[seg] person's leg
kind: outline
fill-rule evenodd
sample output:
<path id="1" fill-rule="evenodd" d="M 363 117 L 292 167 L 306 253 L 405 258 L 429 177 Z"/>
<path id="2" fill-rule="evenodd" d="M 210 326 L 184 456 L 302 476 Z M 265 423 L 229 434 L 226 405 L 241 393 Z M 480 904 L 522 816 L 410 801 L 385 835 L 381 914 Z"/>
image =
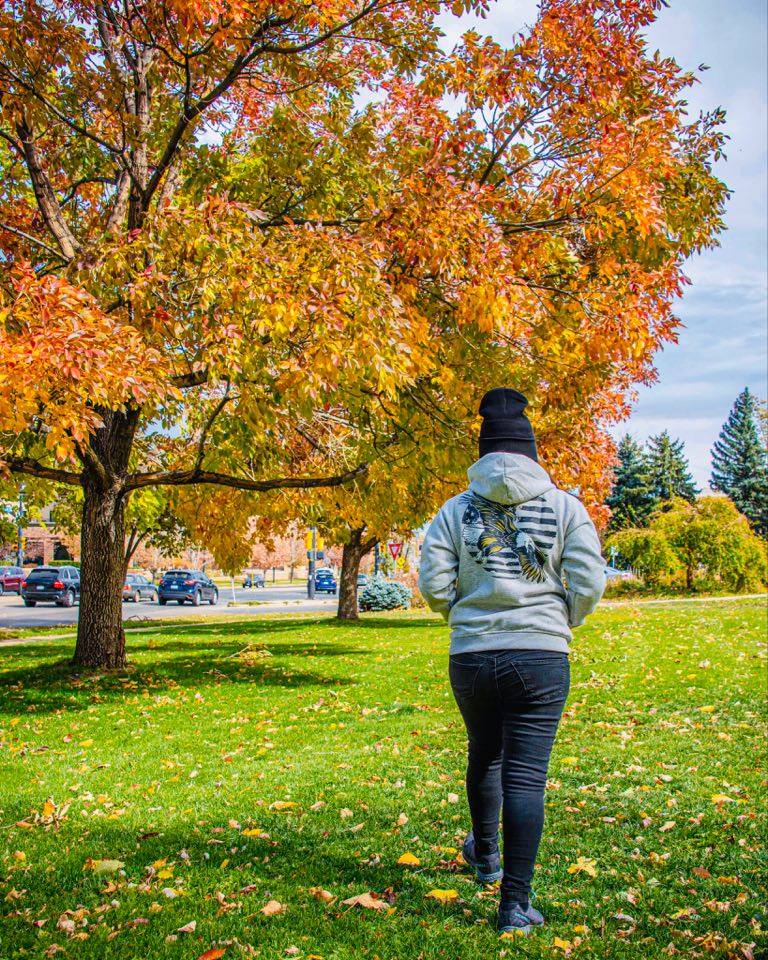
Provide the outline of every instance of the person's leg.
<path id="1" fill-rule="evenodd" d="M 502 902 L 528 905 L 534 866 L 544 824 L 544 797 L 549 759 L 570 684 L 569 665 L 567 655 L 540 651 L 512 651 L 499 661 L 498 674 L 503 716 L 503 753 L 502 776 L 504 847 L 504 874 L 501 888 Z"/>
<path id="2" fill-rule="evenodd" d="M 472 822 L 476 856 L 486 861 L 498 853 L 498 833 L 502 799 L 501 777 L 502 759 L 502 712 L 493 676 L 494 657 L 486 654 L 461 654 L 451 656 L 449 670 L 452 689 L 467 730 L 468 756 L 466 779 L 467 798 Z"/>

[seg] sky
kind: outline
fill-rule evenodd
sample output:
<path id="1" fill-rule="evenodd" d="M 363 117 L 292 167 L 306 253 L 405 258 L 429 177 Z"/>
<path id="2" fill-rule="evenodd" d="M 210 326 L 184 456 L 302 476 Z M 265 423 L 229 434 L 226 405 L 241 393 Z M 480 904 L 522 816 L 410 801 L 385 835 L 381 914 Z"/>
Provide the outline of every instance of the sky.
<path id="1" fill-rule="evenodd" d="M 721 246 L 689 260 L 685 271 L 692 282 L 675 308 L 684 325 L 677 345 L 670 345 L 657 356 L 658 380 L 651 388 L 641 388 L 632 416 L 613 431 L 617 438 L 628 432 L 640 441 L 665 429 L 683 440 L 696 483 L 706 491 L 710 473 L 710 451 L 738 393 L 746 386 L 763 400 L 768 395 L 767 266 L 768 131 L 766 125 L 768 93 L 768 68 L 765 61 L 768 32 L 767 4 L 762 0 L 670 0 L 648 33 L 649 46 L 675 58 L 684 69 L 694 70 L 704 62 L 709 68 L 687 95 L 690 115 L 719 106 L 727 111 L 728 155 L 715 170 L 733 192 L 726 213 L 727 232 L 721 236 Z M 486 19 L 443 17 L 446 42 L 454 41 L 468 26 L 494 36 L 500 43 L 511 43 L 513 34 L 536 17 L 536 4 L 530 0 L 496 0 Z"/>

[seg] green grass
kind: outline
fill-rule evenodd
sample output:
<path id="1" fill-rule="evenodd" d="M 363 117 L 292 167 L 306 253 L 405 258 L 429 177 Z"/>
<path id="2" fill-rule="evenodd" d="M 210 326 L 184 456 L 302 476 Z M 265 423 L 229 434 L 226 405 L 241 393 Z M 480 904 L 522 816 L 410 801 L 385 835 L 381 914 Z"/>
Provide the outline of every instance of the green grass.
<path id="1" fill-rule="evenodd" d="M 446 628 L 423 614 L 366 617 L 356 626 L 296 617 L 164 627 L 160 632 L 128 637 L 133 668 L 121 676 L 72 676 L 65 662 L 72 640 L 45 640 L 0 649 L 0 957 L 142 958 L 192 960 L 217 947 L 230 957 L 414 960 L 418 958 L 559 957 L 649 958 L 669 955 L 746 958 L 765 949 L 760 906 L 765 900 L 761 801 L 764 797 L 765 602 L 741 601 L 605 608 L 577 633 L 569 705 L 553 755 L 545 832 L 534 884 L 548 925 L 527 939 L 500 940 L 494 929 L 496 893 L 479 890 L 454 858 L 468 822 L 462 783 L 465 737 L 446 681 Z M 370 891 L 387 895 L 392 909 L 378 911 L 342 906 L 343 899 Z M 456 890 L 459 898 L 444 905 L 424 896 L 434 888 Z M 119 872 L 100 874 L 89 868 L 102 859 L 123 861 Z M 260 910 L 272 898 L 287 906 L 284 913 L 267 917 Z M 396 860 L 408 851 L 420 859 L 420 867 L 400 867 Z M 581 858 L 594 862 L 594 873 L 568 870 Z M 337 898 L 328 905 L 309 893 L 320 886 Z M 175 932 L 195 920 L 195 932 Z"/>

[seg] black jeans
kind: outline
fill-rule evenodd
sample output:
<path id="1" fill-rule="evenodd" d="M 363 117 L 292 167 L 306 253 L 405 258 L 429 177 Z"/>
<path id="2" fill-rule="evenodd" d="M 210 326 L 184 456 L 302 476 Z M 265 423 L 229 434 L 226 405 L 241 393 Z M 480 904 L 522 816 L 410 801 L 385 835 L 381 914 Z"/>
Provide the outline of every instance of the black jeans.
<path id="1" fill-rule="evenodd" d="M 501 891 L 503 900 L 525 903 L 529 897 L 535 861 L 542 833 L 544 818 L 544 796 L 549 758 L 570 685 L 570 666 L 566 653 L 531 650 L 499 650 L 454 655 L 450 657 L 449 673 L 453 692 L 467 729 L 468 739 L 467 793 L 477 855 L 484 858 L 497 852 L 499 817 L 503 805 L 504 869 Z"/>

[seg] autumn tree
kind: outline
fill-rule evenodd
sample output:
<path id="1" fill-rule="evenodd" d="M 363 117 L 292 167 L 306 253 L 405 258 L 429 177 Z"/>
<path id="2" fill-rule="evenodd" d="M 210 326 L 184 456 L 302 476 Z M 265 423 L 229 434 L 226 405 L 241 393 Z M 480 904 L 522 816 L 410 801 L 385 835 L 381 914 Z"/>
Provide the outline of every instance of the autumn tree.
<path id="1" fill-rule="evenodd" d="M 38 3 L 19 0 L 0 12 L 2 255 L 6 267 L 0 330 L 0 447 L 6 471 L 83 487 L 83 595 L 75 662 L 105 667 L 125 661 L 119 602 L 125 551 L 125 503 L 136 491 L 160 485 L 178 488 L 204 533 L 234 566 L 248 536 L 233 499 L 247 518 L 264 513 L 258 493 L 278 489 L 318 489 L 360 478 L 395 445 L 407 457 L 411 406 L 428 422 L 411 453 L 446 440 L 428 421 L 452 423 L 461 449 L 474 429 L 478 397 L 485 386 L 512 385 L 528 395 L 547 464 L 564 487 L 579 484 L 599 520 L 614 455 L 606 427 L 627 414 L 634 384 L 654 380 L 653 352 L 677 333 L 673 304 L 683 287 L 685 257 L 712 243 L 720 228 L 725 188 L 711 172 L 723 142 L 720 112 L 690 119 L 684 93 L 695 78 L 646 47 L 643 32 L 657 14 L 656 0 L 543 0 L 536 22 L 507 49 L 470 31 L 452 52 L 439 51 L 434 0 L 325 0 L 304 4 L 161 2 Z M 236 527 L 226 544 L 222 517 Z"/>
<path id="2" fill-rule="evenodd" d="M 0 72 L 3 190 L 2 255 L 6 265 L 1 335 L 0 399 L 5 469 L 83 488 L 81 608 L 75 662 L 85 666 L 120 666 L 125 660 L 120 601 L 125 564 L 125 503 L 133 492 L 150 486 L 204 483 L 250 490 L 344 482 L 365 468 L 365 451 L 340 459 L 329 476 L 298 434 L 319 396 L 372 384 L 385 392 L 413 374 L 413 359 L 397 346 L 422 330 L 405 306 L 393 301 L 372 251 L 351 241 L 339 249 L 339 231 L 325 221 L 330 202 L 287 172 L 255 206 L 238 201 L 205 141 L 222 139 L 221 156 L 256 148 L 259 137 L 276 138 L 264 167 L 280 155 L 280 141 L 297 116 L 296 148 L 286 154 L 337 149 L 340 141 L 366 138 L 347 126 L 350 98 L 359 87 L 412 68 L 435 50 L 435 3 L 354 2 L 201 4 L 179 0 L 146 4 L 99 2 L 45 4 L 31 1 L 6 4 L 0 14 Z M 337 176 L 331 200 L 344 194 Z"/>

